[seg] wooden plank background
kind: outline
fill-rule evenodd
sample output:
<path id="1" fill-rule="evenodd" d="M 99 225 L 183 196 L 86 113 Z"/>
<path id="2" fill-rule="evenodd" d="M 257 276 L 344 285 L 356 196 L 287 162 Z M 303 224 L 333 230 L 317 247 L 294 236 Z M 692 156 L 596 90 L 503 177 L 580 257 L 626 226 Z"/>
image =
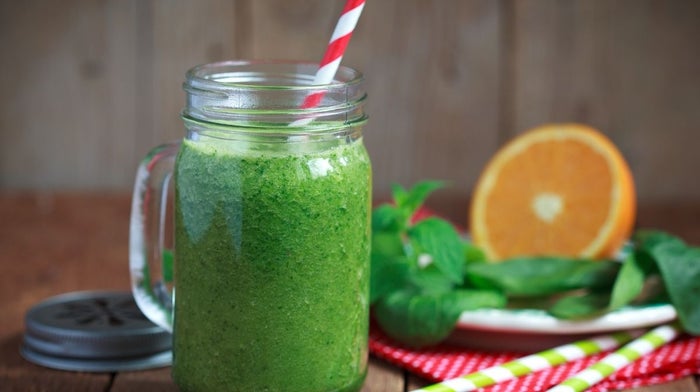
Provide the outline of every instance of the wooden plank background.
<path id="1" fill-rule="evenodd" d="M 427 177 L 448 180 L 452 185 L 443 195 L 468 196 L 486 160 L 506 139 L 540 123 L 554 121 L 581 121 L 597 126 L 617 143 L 631 164 L 641 201 L 696 200 L 700 197 L 697 151 L 700 145 L 700 1 L 686 0 L 369 0 L 343 63 L 366 73 L 371 121 L 366 128 L 366 142 L 374 163 L 376 197 L 385 197 L 392 182 L 408 184 Z M 290 58 L 318 61 L 344 1 L 340 0 L 65 0 L 0 1 L 0 190 L 74 190 L 125 191 L 131 188 L 135 166 L 151 146 L 183 136 L 179 115 L 183 102 L 181 84 L 185 70 L 194 64 L 234 58 Z"/>

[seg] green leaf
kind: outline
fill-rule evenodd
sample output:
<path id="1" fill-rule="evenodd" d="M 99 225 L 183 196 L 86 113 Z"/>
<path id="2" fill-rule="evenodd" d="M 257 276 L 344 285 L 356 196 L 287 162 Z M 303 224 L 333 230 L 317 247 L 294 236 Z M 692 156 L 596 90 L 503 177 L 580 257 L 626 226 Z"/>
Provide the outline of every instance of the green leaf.
<path id="1" fill-rule="evenodd" d="M 633 241 L 639 251 L 646 252 L 650 252 L 656 246 L 660 244 L 671 243 L 676 243 L 682 245 L 686 244 L 679 238 L 671 234 L 665 232 L 654 230 L 637 230 L 633 236 Z"/>
<path id="2" fill-rule="evenodd" d="M 485 290 L 479 290 L 459 289 L 451 292 L 447 297 L 452 306 L 463 311 L 474 310 L 484 308 L 502 308 L 506 306 L 507 302 L 507 298 L 500 292 Z"/>
<path id="3" fill-rule="evenodd" d="M 613 287 L 609 305 L 610 310 L 618 309 L 628 304 L 642 293 L 646 276 L 643 269 L 638 265 L 634 256 L 630 254 L 623 263 Z"/>
<path id="4" fill-rule="evenodd" d="M 416 295 L 411 292 L 400 291 L 393 293 L 380 301 L 375 306 L 375 318 L 384 331 L 392 337 L 411 346 L 422 346 L 436 343 L 448 336 L 452 330 L 460 314 L 459 312 L 451 312 L 443 306 L 443 299 L 441 295 Z"/>
<path id="5" fill-rule="evenodd" d="M 696 335 L 700 335 L 700 248 L 688 246 L 683 240 L 671 234 L 659 231 L 647 230 L 641 230 L 635 233 L 633 240 L 637 247 L 637 254 L 641 257 L 645 257 L 658 268 L 666 289 L 667 294 L 676 310 L 680 321 L 686 331 Z"/>
<path id="6" fill-rule="evenodd" d="M 465 262 L 467 264 L 479 262 L 479 263 L 488 261 L 485 252 L 470 242 L 466 240 L 462 240 L 463 250 Z"/>
<path id="7" fill-rule="evenodd" d="M 637 298 L 642 294 L 647 279 L 655 269 L 652 259 L 634 252 L 629 254 L 623 263 L 618 274 L 612 289 L 610 297 L 609 310 L 615 310 L 627 305 Z"/>
<path id="8" fill-rule="evenodd" d="M 404 187 L 399 184 L 391 184 L 392 193 L 392 197 L 396 206 L 401 209 L 404 209 L 408 199 L 409 195 L 408 191 Z"/>
<path id="9" fill-rule="evenodd" d="M 424 268 L 413 268 L 413 269 L 408 278 L 409 283 L 423 294 L 434 294 L 447 292 L 454 289 L 454 284 L 446 275 L 433 264 L 431 264 Z"/>
<path id="10" fill-rule="evenodd" d="M 677 312 L 682 325 L 686 331 L 696 335 L 700 335 L 700 248 L 686 246 L 680 241 L 668 240 L 667 242 L 657 243 L 650 251 L 656 262 L 670 298 Z"/>
<path id="11" fill-rule="evenodd" d="M 379 324 L 386 333 L 405 344 L 418 347 L 437 343 L 447 337 L 454 328 L 459 317 L 464 310 L 488 307 L 501 307 L 505 302 L 504 298 L 497 293 L 461 290 L 444 293 L 427 295 L 417 295 L 409 291 L 402 291 L 391 294 L 377 303 L 375 310 L 375 316 Z"/>
<path id="12" fill-rule="evenodd" d="M 374 303 L 383 297 L 393 292 L 401 290 L 405 287 L 409 277 L 411 268 L 408 259 L 402 256 L 390 256 L 375 254 L 373 253 L 371 259 L 370 284 L 370 304 Z"/>
<path id="13" fill-rule="evenodd" d="M 415 184 L 408 192 L 404 188 L 397 184 L 393 185 L 392 188 L 393 197 L 396 204 L 400 209 L 406 213 L 408 217 L 412 216 L 416 211 L 425 201 L 430 194 L 436 190 L 441 188 L 444 186 L 444 182 L 438 181 L 425 181 Z"/>
<path id="14" fill-rule="evenodd" d="M 380 298 L 392 292 L 403 288 L 406 284 L 411 267 L 410 263 L 404 252 L 404 244 L 398 231 L 373 231 L 371 242 L 370 303 L 374 303 Z"/>
<path id="15" fill-rule="evenodd" d="M 440 270 L 454 283 L 461 284 L 463 280 L 464 268 L 464 256 L 462 242 L 453 226 L 439 218 L 428 218 L 419 222 L 409 229 L 408 234 L 416 254 L 428 253 L 431 256 L 436 267 Z"/>
<path id="16" fill-rule="evenodd" d="M 620 267 L 618 263 L 610 261 L 598 261 L 553 257 L 521 257 L 507 260 L 499 263 L 473 263 L 466 266 L 466 278 L 475 286 L 479 288 L 500 290 L 511 296 L 537 296 L 553 294 L 576 289 L 592 288 L 599 289 L 612 286 Z"/>
<path id="17" fill-rule="evenodd" d="M 402 215 L 396 207 L 388 204 L 384 204 L 375 208 L 372 213 L 372 228 L 373 232 L 386 231 L 391 231 L 396 232 L 400 231 L 405 223 L 403 221 Z"/>
<path id="18" fill-rule="evenodd" d="M 378 231 L 372 233 L 371 244 L 371 253 L 374 255 L 382 255 L 390 257 L 399 256 L 404 256 L 404 244 L 399 233 L 390 231 Z"/>
<path id="19" fill-rule="evenodd" d="M 549 309 L 549 313 L 558 318 L 565 319 L 577 319 L 588 318 L 596 316 L 607 310 L 611 295 L 607 292 L 593 292 L 587 293 L 564 296 L 559 300 Z"/>

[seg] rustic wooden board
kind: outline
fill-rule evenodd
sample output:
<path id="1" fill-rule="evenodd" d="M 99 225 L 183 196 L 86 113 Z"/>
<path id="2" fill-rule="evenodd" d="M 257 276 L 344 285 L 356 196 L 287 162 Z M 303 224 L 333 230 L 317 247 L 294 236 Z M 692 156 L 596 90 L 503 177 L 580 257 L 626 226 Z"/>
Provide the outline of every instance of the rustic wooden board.
<path id="1" fill-rule="evenodd" d="M 4 392 L 22 392 L 45 391 L 67 392 L 86 391 L 107 391 L 111 381 L 111 375 L 106 373 L 95 374 L 91 373 L 69 372 L 50 369 L 35 365 L 24 360 L 19 353 L 21 342 L 21 335 L 15 332 L 9 336 L 0 334 L 0 389 Z M 4 319 L 2 323 L 2 328 L 7 326 Z M 1 308 L 4 313 L 6 308 Z"/>
<path id="2" fill-rule="evenodd" d="M 153 392 L 164 392 L 177 391 L 177 388 L 173 382 L 170 375 L 170 367 L 151 370 L 127 372 L 116 374 L 110 392 L 129 392 L 139 390 Z"/>
<path id="3" fill-rule="evenodd" d="M 396 182 L 407 186 L 419 180 L 429 178 L 449 181 L 451 189 L 447 192 L 467 194 L 488 156 L 497 147 L 499 122 L 500 18 L 500 3 L 489 1 L 443 1 L 439 3 L 416 1 L 385 1 L 368 4 L 364 23 L 354 39 L 347 61 L 367 73 L 370 121 L 366 128 L 366 144 L 373 160 L 375 193 L 381 197 L 388 194 L 391 183 Z"/>
<path id="4" fill-rule="evenodd" d="M 441 178 L 453 183 L 446 196 L 468 196 L 486 160 L 507 138 L 546 121 L 582 121 L 599 127 L 619 145 L 632 166 L 642 201 L 700 198 L 700 184 L 694 172 L 696 150 L 700 144 L 700 51 L 696 50 L 700 27 L 699 1 L 607 0 L 518 1 L 458 0 L 384 0 L 368 2 L 343 63 L 365 71 L 369 96 L 366 142 L 374 163 L 376 196 L 387 196 L 392 181 L 407 185 L 423 178 Z M 290 2 L 282 0 L 122 1 L 115 0 L 56 2 L 52 1 L 0 2 L 0 90 L 0 133 L 6 141 L 0 145 L 0 189 L 130 189 L 136 164 L 151 146 L 184 135 L 179 115 L 185 97 L 181 89 L 185 70 L 196 64 L 232 58 L 291 58 L 318 61 L 340 10 L 342 1 L 310 0 Z"/>
<path id="5" fill-rule="evenodd" d="M 151 76 L 147 86 L 150 90 L 150 101 L 140 103 L 151 112 L 152 128 L 145 127 L 151 138 L 145 147 L 152 147 L 163 142 L 183 138 L 185 129 L 179 116 L 185 102 L 185 97 L 182 87 L 186 71 L 193 66 L 237 57 L 236 48 L 238 30 L 235 21 L 238 16 L 237 2 L 225 0 L 209 0 L 194 2 L 185 1 L 167 2 L 150 2 L 152 17 L 150 21 L 145 21 L 145 30 L 150 29 L 152 34 L 151 58 L 147 65 L 151 67 L 149 71 Z"/>
<path id="6" fill-rule="evenodd" d="M 381 360 L 370 356 L 368 374 L 362 389 L 361 392 L 390 391 L 405 391 L 405 379 L 403 371 L 397 372 L 396 368 Z"/>
<path id="7" fill-rule="evenodd" d="M 3 94 L 0 104 L 0 134 L 5 140 L 0 148 L 0 187 L 47 189 L 69 187 L 107 188 L 125 185 L 132 180 L 136 157 L 133 153 L 137 138 L 133 97 L 136 93 L 137 56 L 134 50 L 136 1 L 75 1 L 68 3 L 34 1 L 21 3 L 3 2 L 0 6 L 0 83 Z"/>
<path id="8" fill-rule="evenodd" d="M 97 195 L 77 197 L 69 194 L 14 194 L 3 196 L 0 203 L 0 278 L 0 308 L 3 314 L 0 324 L 0 340 L 11 337 L 22 329 L 24 315 L 27 309 L 48 297 L 72 291 L 89 290 L 130 290 L 128 263 L 128 224 L 130 204 L 128 195 Z"/>
<path id="9" fill-rule="evenodd" d="M 700 103 L 700 51 L 696 50 L 700 27 L 700 2 L 671 1 L 667 2 L 626 0 L 612 2 L 603 0 L 583 1 L 513 1 L 513 54 L 511 58 L 513 105 L 512 133 L 516 134 L 544 122 L 584 122 L 598 127 L 617 144 L 630 163 L 641 200 L 674 199 L 697 199 L 700 195 L 700 182 L 688 169 L 693 167 L 700 140 L 700 111 L 696 110 Z"/>

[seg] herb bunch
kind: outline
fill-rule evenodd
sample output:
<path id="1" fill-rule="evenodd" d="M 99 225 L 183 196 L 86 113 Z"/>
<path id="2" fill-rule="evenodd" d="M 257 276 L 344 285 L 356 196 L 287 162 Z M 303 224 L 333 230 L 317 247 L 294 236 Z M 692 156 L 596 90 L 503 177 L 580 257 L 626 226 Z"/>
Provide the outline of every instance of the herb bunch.
<path id="1" fill-rule="evenodd" d="M 586 319 L 630 305 L 670 302 L 676 309 L 681 323 L 687 332 L 700 335 L 700 248 L 689 246 L 676 236 L 659 231 L 638 230 L 622 253 L 622 260 L 592 260 L 561 257 L 518 257 L 490 264 L 482 251 L 455 230 L 453 225 L 436 216 L 416 221 L 412 219 L 430 194 L 444 185 L 440 181 L 423 181 L 408 190 L 396 184 L 392 188 L 393 204 L 385 204 L 375 208 L 372 215 L 372 242 L 370 296 L 374 318 L 386 333 L 398 340 L 413 346 L 424 346 L 440 342 L 452 332 L 462 312 L 482 308 L 524 307 L 545 309 L 553 316 L 564 319 Z"/>

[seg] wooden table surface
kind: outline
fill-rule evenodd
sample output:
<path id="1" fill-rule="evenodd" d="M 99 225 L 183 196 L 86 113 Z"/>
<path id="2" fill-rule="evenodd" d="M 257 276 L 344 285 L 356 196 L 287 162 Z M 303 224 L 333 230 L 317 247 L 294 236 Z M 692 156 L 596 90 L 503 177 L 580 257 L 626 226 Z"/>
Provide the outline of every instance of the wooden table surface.
<path id="1" fill-rule="evenodd" d="M 128 223 L 130 208 L 129 195 L 122 194 L 48 193 L 6 193 L 0 193 L 0 335 L 0 391 L 176 391 L 169 377 L 169 368 L 145 371 L 114 373 L 83 373 L 52 370 L 32 364 L 21 358 L 18 352 L 22 340 L 23 316 L 28 308 L 47 297 L 71 291 L 88 290 L 129 290 L 127 261 Z M 640 207 L 638 222 L 640 227 L 653 227 L 673 232 L 693 244 L 700 244 L 700 203 L 694 202 Z M 368 376 L 362 391 L 404 391 L 426 385 L 426 381 L 405 372 L 376 358 L 371 358 Z M 656 392 L 667 391 L 700 392 L 699 381 L 691 376 L 674 382 L 652 387 L 634 389 L 639 392 Z M 461 216 L 466 209 L 463 201 L 448 200 L 432 207 L 450 216 Z"/>

